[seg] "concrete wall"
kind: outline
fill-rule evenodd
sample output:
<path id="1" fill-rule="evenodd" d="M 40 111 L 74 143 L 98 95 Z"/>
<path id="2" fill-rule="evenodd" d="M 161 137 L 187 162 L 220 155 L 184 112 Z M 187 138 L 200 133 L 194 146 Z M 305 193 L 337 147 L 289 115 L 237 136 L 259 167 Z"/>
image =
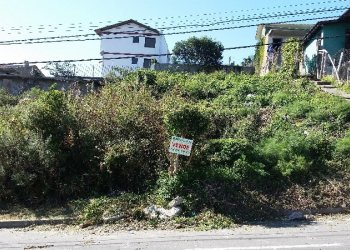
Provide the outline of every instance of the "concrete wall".
<path id="1" fill-rule="evenodd" d="M 25 77 L 15 76 L 0 76 L 0 89 L 4 89 L 9 93 L 13 95 L 19 95 L 35 87 L 44 90 L 48 90 L 51 86 L 55 85 L 55 89 L 66 91 L 70 90 L 74 91 L 78 95 L 83 95 L 87 93 L 92 91 L 96 91 L 101 85 L 103 79 L 93 79 L 71 78 L 73 79 L 53 78 L 44 77 L 42 78 Z"/>
<path id="2" fill-rule="evenodd" d="M 165 37 L 162 35 L 158 35 L 153 31 L 149 30 L 145 30 L 145 28 L 133 23 L 129 23 L 103 32 L 120 33 L 118 34 L 104 34 L 100 37 L 108 39 L 101 39 L 101 54 L 103 57 L 103 64 L 104 68 L 119 67 L 130 69 L 143 68 L 144 58 L 151 59 L 156 59 L 160 63 L 168 63 L 170 60 L 170 56 L 152 56 L 146 57 L 142 56 L 138 57 L 138 64 L 132 64 L 132 59 L 130 58 L 114 60 L 107 58 L 124 57 L 131 57 L 135 54 L 143 55 L 152 54 L 168 54 L 169 52 Z M 151 48 L 145 47 L 145 37 L 156 38 L 155 48 Z M 139 37 L 139 43 L 133 43 L 133 37 L 137 36 Z M 115 53 L 113 54 L 104 54 L 107 53 Z M 125 54 L 132 54 L 130 55 L 123 55 Z"/>
<path id="3" fill-rule="evenodd" d="M 179 72 L 196 73 L 196 72 L 200 71 L 201 67 L 198 65 L 194 65 L 174 64 L 155 64 L 155 70 L 164 71 L 175 72 Z M 253 74 L 255 73 L 255 69 L 254 67 L 250 67 L 234 66 L 223 65 L 221 69 L 227 72 L 244 73 L 249 74 Z"/>

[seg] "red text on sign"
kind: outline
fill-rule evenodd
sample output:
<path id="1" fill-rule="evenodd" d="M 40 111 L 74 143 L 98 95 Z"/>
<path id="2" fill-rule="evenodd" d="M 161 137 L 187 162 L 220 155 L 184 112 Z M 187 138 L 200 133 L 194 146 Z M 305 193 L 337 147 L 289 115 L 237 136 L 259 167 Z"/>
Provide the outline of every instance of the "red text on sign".
<path id="1" fill-rule="evenodd" d="M 174 143 L 173 142 L 172 147 L 185 150 L 189 150 L 190 149 L 189 145 L 178 143 Z"/>

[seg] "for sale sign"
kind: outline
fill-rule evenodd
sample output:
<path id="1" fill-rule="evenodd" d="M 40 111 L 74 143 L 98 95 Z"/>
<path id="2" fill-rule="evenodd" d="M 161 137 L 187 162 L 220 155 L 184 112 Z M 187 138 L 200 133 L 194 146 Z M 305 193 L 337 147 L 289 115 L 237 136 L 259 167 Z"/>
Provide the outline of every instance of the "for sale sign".
<path id="1" fill-rule="evenodd" d="M 193 142 L 193 140 L 183 138 L 175 136 L 172 136 L 171 142 L 170 143 L 169 152 L 176 154 L 188 156 L 190 156 Z"/>

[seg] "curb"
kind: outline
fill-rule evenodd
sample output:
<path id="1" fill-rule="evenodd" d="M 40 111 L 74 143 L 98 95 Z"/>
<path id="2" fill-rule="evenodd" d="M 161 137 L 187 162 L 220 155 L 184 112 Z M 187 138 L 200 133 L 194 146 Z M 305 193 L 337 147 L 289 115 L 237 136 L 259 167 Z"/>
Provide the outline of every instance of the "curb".
<path id="1" fill-rule="evenodd" d="M 350 212 L 350 208 L 346 207 L 337 207 L 333 208 L 332 207 L 328 208 L 313 209 L 295 210 L 283 210 L 281 211 L 284 216 L 288 215 L 294 212 L 300 212 L 304 214 L 305 215 L 323 215 L 338 214 Z"/>
<path id="2" fill-rule="evenodd" d="M 23 228 L 31 226 L 48 225 L 61 225 L 59 224 L 66 225 L 71 224 L 77 220 L 74 218 L 66 218 L 64 219 L 48 219 L 26 220 L 18 220 L 0 221 L 0 230 L 4 229 Z M 350 208 L 347 208 L 340 207 L 336 208 L 326 208 L 316 209 L 294 210 L 284 210 L 280 211 L 282 215 L 287 216 L 292 213 L 295 212 L 300 212 L 304 214 L 305 215 L 315 215 L 320 214 L 324 215 L 335 214 L 339 214 L 343 213 L 350 212 Z"/>
<path id="3" fill-rule="evenodd" d="M 65 219 L 47 219 L 27 220 L 20 220 L 4 221 L 0 221 L 0 229 L 9 228 L 23 228 L 35 225 L 53 225 L 66 224 L 70 224 L 76 220 L 73 218 L 67 218 Z"/>

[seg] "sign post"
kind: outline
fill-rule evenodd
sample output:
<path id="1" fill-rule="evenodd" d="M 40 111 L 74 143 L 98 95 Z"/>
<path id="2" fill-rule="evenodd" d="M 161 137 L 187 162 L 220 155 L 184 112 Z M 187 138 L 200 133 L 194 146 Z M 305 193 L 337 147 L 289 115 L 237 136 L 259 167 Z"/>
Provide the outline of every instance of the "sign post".
<path id="1" fill-rule="evenodd" d="M 193 140 L 188 139 L 180 137 L 174 136 L 172 136 L 169 148 L 169 152 L 175 154 L 175 157 L 174 162 L 171 162 L 170 173 L 170 174 L 174 174 L 178 169 L 179 167 L 179 155 L 190 156 L 191 154 L 192 147 L 193 143 Z"/>
<path id="2" fill-rule="evenodd" d="M 192 148 L 193 142 L 193 140 L 182 138 L 183 137 L 172 136 L 169 149 L 169 152 L 180 155 L 189 156 L 190 156 Z"/>

